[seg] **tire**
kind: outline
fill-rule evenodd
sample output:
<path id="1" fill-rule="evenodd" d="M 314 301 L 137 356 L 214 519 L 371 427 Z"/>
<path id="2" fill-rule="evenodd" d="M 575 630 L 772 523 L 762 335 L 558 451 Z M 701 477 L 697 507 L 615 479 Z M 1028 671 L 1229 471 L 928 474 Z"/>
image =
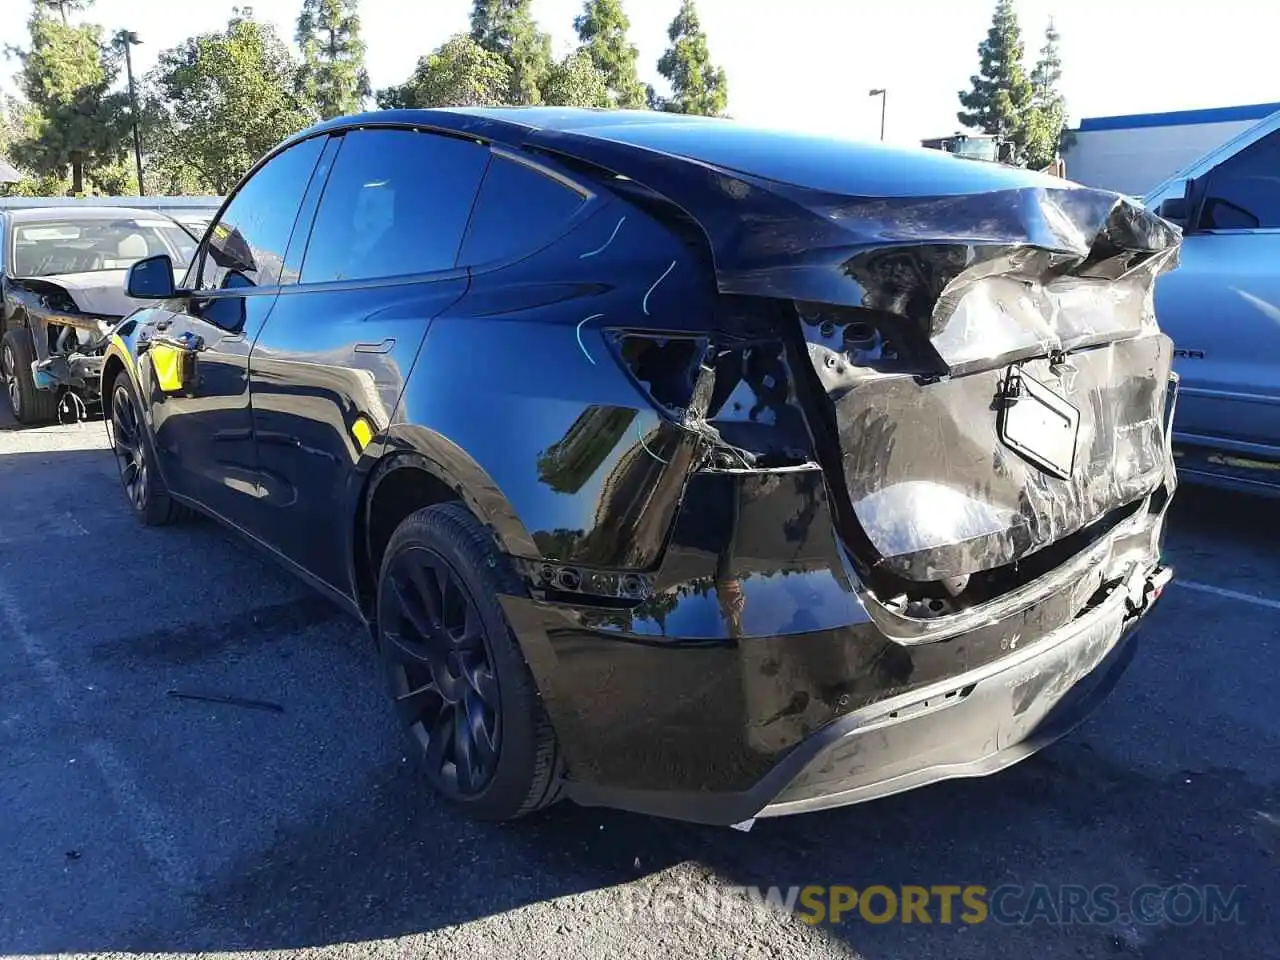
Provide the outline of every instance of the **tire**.
<path id="1" fill-rule="evenodd" d="M 523 594 L 523 585 L 481 524 L 461 504 L 445 503 L 421 509 L 404 520 L 391 537 L 379 572 L 376 637 L 395 706 L 415 756 L 435 791 L 469 816 L 490 821 L 512 820 L 547 806 L 559 797 L 563 769 L 555 734 L 525 660 L 498 601 L 497 594 Z"/>
<path id="2" fill-rule="evenodd" d="M 34 349 L 30 331 L 24 327 L 7 331 L 0 342 L 0 373 L 3 377 L 10 407 L 16 420 L 25 426 L 51 422 L 56 419 L 58 396 L 56 391 L 40 390 L 35 386 L 31 366 L 35 358 Z"/>
<path id="3" fill-rule="evenodd" d="M 141 415 L 141 406 L 127 372 L 122 370 L 117 376 L 111 388 L 112 406 L 110 435 L 113 453 L 119 468 L 122 485 L 132 512 L 145 526 L 160 526 L 172 523 L 186 516 L 188 512 L 170 497 L 160 474 L 150 433 Z"/>

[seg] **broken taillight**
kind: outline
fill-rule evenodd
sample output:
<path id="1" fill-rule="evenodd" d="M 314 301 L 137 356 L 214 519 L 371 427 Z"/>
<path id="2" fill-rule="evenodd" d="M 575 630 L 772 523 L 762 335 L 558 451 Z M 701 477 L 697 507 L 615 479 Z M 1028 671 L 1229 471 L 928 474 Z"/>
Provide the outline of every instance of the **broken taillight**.
<path id="1" fill-rule="evenodd" d="M 607 339 L 616 358 L 648 400 L 673 423 L 707 439 L 711 467 L 729 469 L 770 468 L 812 461 L 810 433 L 795 395 L 794 380 L 783 342 L 766 338 L 741 339 L 723 335 L 669 334 L 621 329 L 608 332 Z"/>

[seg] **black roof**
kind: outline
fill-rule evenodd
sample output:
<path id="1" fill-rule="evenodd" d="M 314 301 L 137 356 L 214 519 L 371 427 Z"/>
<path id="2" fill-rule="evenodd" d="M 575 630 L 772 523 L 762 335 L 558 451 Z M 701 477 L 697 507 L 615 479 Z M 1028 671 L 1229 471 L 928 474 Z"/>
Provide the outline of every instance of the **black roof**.
<path id="1" fill-rule="evenodd" d="M 290 142 L 325 132 L 368 126 L 414 126 L 482 139 L 512 148 L 535 147 L 554 151 L 608 167 L 605 157 L 617 160 L 619 150 L 657 162 L 682 161 L 845 196 L 947 196 L 1026 187 L 1063 188 L 1067 182 L 1030 171 L 991 164 L 979 165 L 943 152 L 799 132 L 761 128 L 731 120 L 654 111 L 552 107 L 460 107 L 376 111 L 330 120 L 297 134 Z"/>

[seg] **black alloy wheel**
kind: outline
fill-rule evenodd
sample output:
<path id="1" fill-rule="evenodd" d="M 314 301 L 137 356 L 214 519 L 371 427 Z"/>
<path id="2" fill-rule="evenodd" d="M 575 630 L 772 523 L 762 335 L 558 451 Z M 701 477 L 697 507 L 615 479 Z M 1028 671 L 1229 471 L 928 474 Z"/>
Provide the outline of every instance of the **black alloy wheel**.
<path id="1" fill-rule="evenodd" d="M 378 581 L 376 634 L 395 707 L 413 753 L 435 792 L 472 817 L 493 821 L 512 820 L 554 803 L 562 793 L 565 772 L 556 735 L 519 643 L 509 624 L 500 597 L 525 598 L 529 592 L 508 559 L 499 552 L 490 530 L 460 503 L 448 502 L 421 508 L 400 522 L 383 552 Z"/>
<path id="2" fill-rule="evenodd" d="M 0 374 L 3 378 L 11 409 L 15 414 L 20 410 L 21 402 L 16 374 L 16 362 L 11 344 L 6 341 L 0 353 Z"/>
<path id="3" fill-rule="evenodd" d="M 147 448 L 143 438 L 142 427 L 130 392 L 125 383 L 118 379 L 113 394 L 111 414 L 113 450 L 116 457 L 123 488 L 134 510 L 139 513 L 145 512 L 149 492 L 150 470 Z"/>
<path id="4" fill-rule="evenodd" d="M 426 771 L 434 786 L 447 796 L 461 798 L 478 794 L 492 781 L 501 745 L 500 698 L 497 677 L 476 604 L 449 562 L 429 548 L 417 546 L 398 552 L 386 572 L 386 594 L 381 614 L 384 619 L 382 635 L 393 693 L 401 720 L 425 753 Z"/>
<path id="5" fill-rule="evenodd" d="M 122 485 L 133 513 L 147 526 L 158 526 L 171 523 L 184 517 L 188 513 L 169 494 L 157 465 L 147 426 L 143 421 L 128 372 L 121 371 L 114 382 L 111 392 L 111 411 L 109 421 L 109 439 L 119 470 Z"/>

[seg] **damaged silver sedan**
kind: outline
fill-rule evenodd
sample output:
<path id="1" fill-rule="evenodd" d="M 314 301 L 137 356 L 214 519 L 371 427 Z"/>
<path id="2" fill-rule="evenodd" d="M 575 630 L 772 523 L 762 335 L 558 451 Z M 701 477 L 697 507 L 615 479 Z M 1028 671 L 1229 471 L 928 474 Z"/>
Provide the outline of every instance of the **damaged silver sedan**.
<path id="1" fill-rule="evenodd" d="M 185 267 L 197 243 L 189 232 L 162 213 L 118 207 L 64 205 L 20 208 L 0 210 L 0 370 L 11 411 L 20 424 L 39 424 L 60 417 L 79 420 L 99 399 L 102 354 L 110 328 L 139 305 L 125 294 L 126 270 L 140 259 L 161 253 L 170 257 L 177 267 Z"/>

